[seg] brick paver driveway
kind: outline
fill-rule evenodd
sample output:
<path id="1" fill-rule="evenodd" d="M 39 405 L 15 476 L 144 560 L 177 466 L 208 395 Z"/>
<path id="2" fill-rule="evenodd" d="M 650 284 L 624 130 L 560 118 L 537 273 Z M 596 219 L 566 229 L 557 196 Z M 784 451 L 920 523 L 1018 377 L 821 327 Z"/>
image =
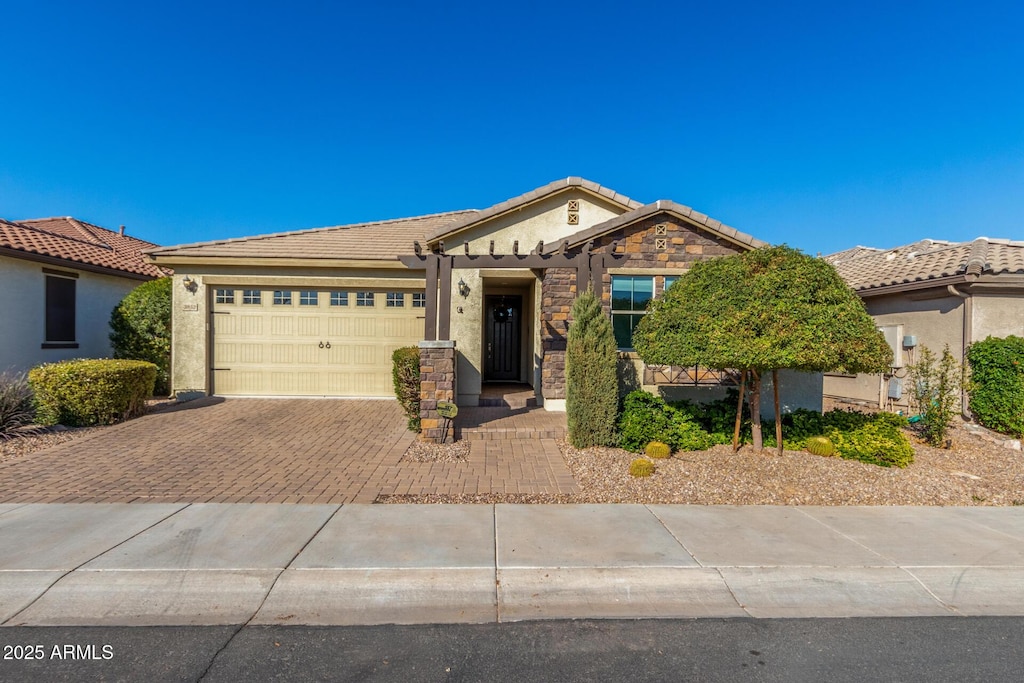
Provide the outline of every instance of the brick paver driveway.
<path id="1" fill-rule="evenodd" d="M 0 465 L 0 503 L 57 502 L 222 502 L 323 503 L 373 502 L 380 493 L 568 492 L 576 487 L 557 452 L 550 444 L 512 444 L 505 448 L 475 449 L 467 462 L 447 463 L 399 462 L 415 436 L 405 429 L 405 419 L 397 402 L 380 400 L 210 399 L 194 401 L 133 420 Z"/>

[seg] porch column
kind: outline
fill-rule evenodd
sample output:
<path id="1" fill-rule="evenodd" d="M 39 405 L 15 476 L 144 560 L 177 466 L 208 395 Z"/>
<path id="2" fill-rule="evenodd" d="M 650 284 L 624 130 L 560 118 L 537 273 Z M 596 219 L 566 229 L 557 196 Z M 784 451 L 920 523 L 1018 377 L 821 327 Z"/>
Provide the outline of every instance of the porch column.
<path id="1" fill-rule="evenodd" d="M 456 392 L 456 374 L 455 341 L 450 340 L 420 341 L 420 440 L 439 443 L 442 436 L 441 419 L 437 411 L 437 405 L 439 401 L 455 402 Z"/>

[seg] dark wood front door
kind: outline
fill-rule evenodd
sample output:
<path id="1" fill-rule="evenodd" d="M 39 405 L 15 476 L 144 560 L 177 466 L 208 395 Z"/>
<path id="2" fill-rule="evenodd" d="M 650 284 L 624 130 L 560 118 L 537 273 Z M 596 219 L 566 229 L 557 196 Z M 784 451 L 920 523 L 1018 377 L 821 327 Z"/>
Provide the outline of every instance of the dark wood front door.
<path id="1" fill-rule="evenodd" d="M 485 364 L 484 381 L 520 381 L 521 335 L 521 319 L 522 297 L 518 295 L 491 295 L 485 297 L 486 308 L 485 329 Z"/>

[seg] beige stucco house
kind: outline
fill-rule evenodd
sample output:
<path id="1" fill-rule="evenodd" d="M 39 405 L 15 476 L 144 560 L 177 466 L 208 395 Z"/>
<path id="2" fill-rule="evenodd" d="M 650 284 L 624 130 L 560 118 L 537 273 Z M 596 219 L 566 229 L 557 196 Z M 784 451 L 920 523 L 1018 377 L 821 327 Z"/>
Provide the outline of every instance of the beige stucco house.
<path id="1" fill-rule="evenodd" d="M 429 411 L 435 399 L 451 398 L 461 405 L 477 406 L 484 383 L 518 383 L 532 387 L 538 403 L 558 411 L 565 401 L 564 352 L 569 309 L 577 292 L 587 285 L 600 290 L 624 354 L 630 355 L 631 332 L 650 298 L 658 295 L 693 262 L 763 246 L 763 242 L 671 200 L 644 204 L 592 182 L 571 176 L 488 208 L 154 249 L 147 252 L 154 264 L 175 269 L 172 387 L 182 397 L 205 395 L 391 397 L 391 354 L 395 348 L 420 344 L 424 355 L 424 403 Z M 721 378 L 703 373 L 654 372 L 637 364 L 640 381 L 714 384 Z"/>
<path id="2" fill-rule="evenodd" d="M 1024 243 L 980 237 L 972 241 L 960 243 L 928 240 L 890 249 L 858 247 L 826 257 L 860 296 L 894 350 L 894 368 L 886 375 L 825 375 L 823 387 L 825 407 L 839 406 L 910 411 L 911 393 L 907 367 L 920 360 L 920 348 L 926 347 L 938 355 L 947 345 L 961 363 L 970 344 L 990 336 L 1024 335 Z"/>
<path id="3" fill-rule="evenodd" d="M 141 251 L 157 245 L 125 235 L 123 230 L 113 231 L 69 217 L 16 221 L 0 220 L 0 288 L 4 293 L 0 301 L 0 372 L 23 372 L 39 364 L 74 358 L 110 357 L 112 351 L 108 338 L 110 313 L 124 296 L 142 282 L 163 276 L 162 270 L 143 257 Z"/>

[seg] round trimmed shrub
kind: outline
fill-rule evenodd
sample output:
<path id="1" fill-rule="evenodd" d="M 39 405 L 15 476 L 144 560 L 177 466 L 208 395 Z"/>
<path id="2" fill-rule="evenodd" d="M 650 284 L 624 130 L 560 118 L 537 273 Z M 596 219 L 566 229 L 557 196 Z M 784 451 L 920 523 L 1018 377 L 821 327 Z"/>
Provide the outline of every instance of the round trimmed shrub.
<path id="1" fill-rule="evenodd" d="M 126 295 L 112 312 L 109 323 L 111 330 L 109 337 L 115 358 L 147 361 L 156 365 L 158 370 L 154 391 L 161 396 L 169 392 L 169 375 L 171 352 L 171 301 L 172 297 L 171 278 L 165 277 L 141 284 Z"/>
<path id="2" fill-rule="evenodd" d="M 970 365 L 971 377 L 969 392 L 969 408 L 978 422 L 988 428 L 1018 438 L 1024 437 L 1024 338 L 1011 335 L 1005 338 L 989 337 L 982 341 L 972 344 L 967 353 L 967 360 Z"/>
<path id="3" fill-rule="evenodd" d="M 29 371 L 29 381 L 35 394 L 39 421 L 44 424 L 61 424 L 74 427 L 111 424 L 138 416 L 145 412 L 145 400 L 152 396 L 158 370 L 156 365 L 147 361 L 102 359 L 86 360 L 66 361 L 39 366 Z"/>

